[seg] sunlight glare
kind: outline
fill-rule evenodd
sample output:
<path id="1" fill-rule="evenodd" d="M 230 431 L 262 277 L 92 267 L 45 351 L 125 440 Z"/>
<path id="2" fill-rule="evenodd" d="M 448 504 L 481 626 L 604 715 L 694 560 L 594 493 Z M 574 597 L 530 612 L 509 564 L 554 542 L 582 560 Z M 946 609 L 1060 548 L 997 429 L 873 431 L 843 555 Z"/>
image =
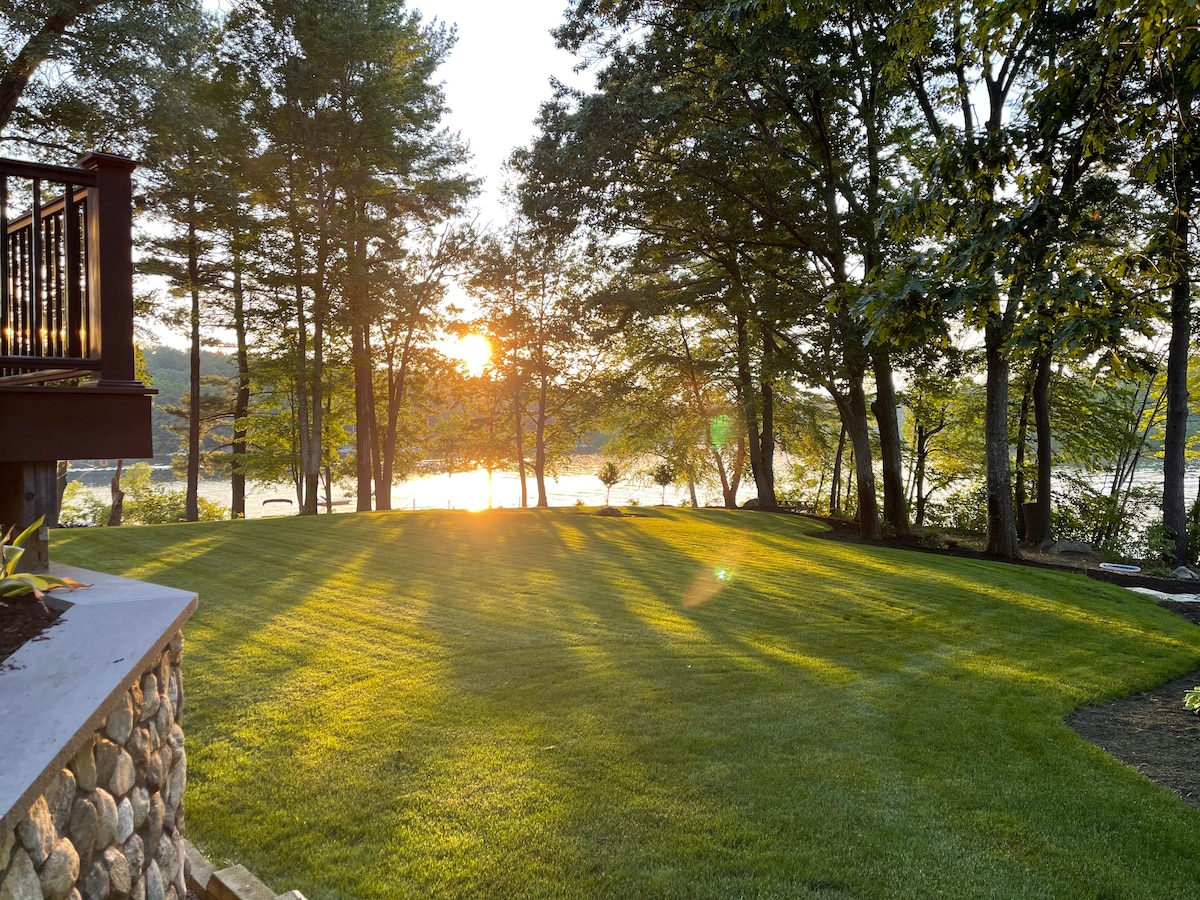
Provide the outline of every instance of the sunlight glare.
<path id="1" fill-rule="evenodd" d="M 458 339 L 450 349 L 450 355 L 462 362 L 470 376 L 477 377 L 482 374 L 491 357 L 492 349 L 490 343 L 486 337 L 476 334 L 468 334 Z"/>

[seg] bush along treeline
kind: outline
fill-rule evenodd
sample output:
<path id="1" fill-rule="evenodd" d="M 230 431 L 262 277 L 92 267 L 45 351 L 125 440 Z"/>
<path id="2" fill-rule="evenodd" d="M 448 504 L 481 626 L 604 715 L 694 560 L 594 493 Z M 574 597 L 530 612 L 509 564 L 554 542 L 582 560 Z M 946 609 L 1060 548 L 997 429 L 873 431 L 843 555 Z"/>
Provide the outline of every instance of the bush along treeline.
<path id="1" fill-rule="evenodd" d="M 90 140 L 139 157 L 144 311 L 189 342 L 187 380 L 162 397 L 180 425 L 186 520 L 201 517 L 197 481 L 206 471 L 232 480 L 232 515 L 244 515 L 246 479 L 293 482 L 301 511 L 312 514 L 340 479 L 356 494 L 358 509 L 389 508 L 391 484 L 431 459 L 442 469 L 517 470 L 524 504 L 546 504 L 546 479 L 573 448 L 603 433 L 612 460 L 652 457 L 698 502 L 732 504 L 746 481 L 764 510 L 787 502 L 857 518 L 863 536 L 908 535 L 914 526 L 982 530 L 997 557 L 1070 536 L 1114 553 L 1155 552 L 1171 564 L 1194 560 L 1198 514 L 1185 500 L 1200 143 L 1195 139 L 1200 40 L 1194 4 L 1180 0 L 968 4 L 920 0 L 885 9 L 857 2 L 573 2 L 554 37 L 596 76 L 591 91 L 553 85 L 530 144 L 512 153 L 509 222 L 483 233 L 468 213 L 475 187 L 463 142 L 445 129 L 437 68 L 452 49 L 455 32 L 399 2 L 232 2 L 220 8 L 165 2 L 68 4 L 53 17 L 31 9 L 0 14 L 10 44 L 51 45 L 75 66 L 39 67 L 0 118 L 2 139 L 45 157 Z M 138 88 L 102 110 L 63 104 L 65 77 L 108 91 L 122 79 Z M 491 359 L 470 369 L 446 349 L 465 333 L 487 336 Z M 231 371 L 202 371 L 201 356 L 216 341 L 230 349 Z M 1162 468 L 1163 488 L 1144 487 L 1146 467 Z M 112 60 L 99 50 L 116 32 L 126 36 Z M 470 298 L 450 303 L 451 283 Z"/>

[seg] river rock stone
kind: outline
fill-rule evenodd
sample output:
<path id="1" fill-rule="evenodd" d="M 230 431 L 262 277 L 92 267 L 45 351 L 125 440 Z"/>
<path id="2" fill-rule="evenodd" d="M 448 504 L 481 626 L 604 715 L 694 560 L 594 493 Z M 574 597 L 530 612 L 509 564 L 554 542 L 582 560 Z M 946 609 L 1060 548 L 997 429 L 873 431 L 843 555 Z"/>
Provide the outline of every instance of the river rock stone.
<path id="1" fill-rule="evenodd" d="M 180 755 L 171 770 L 168 783 L 168 795 L 167 802 L 173 808 L 178 806 L 182 800 L 186 786 L 187 762 L 185 753 L 181 751 Z"/>
<path id="2" fill-rule="evenodd" d="M 82 893 L 84 900 L 108 900 L 111 895 L 111 889 L 107 870 L 102 856 L 94 861 L 84 881 Z"/>
<path id="3" fill-rule="evenodd" d="M 132 698 L 127 691 L 122 697 L 117 707 L 110 712 L 104 726 L 104 732 L 112 741 L 118 744 L 123 744 L 129 737 L 134 724 L 134 710 Z"/>
<path id="4" fill-rule="evenodd" d="M 36 866 L 42 865 L 53 849 L 56 837 L 53 820 L 44 796 L 39 796 L 29 809 L 25 817 L 17 826 L 17 835 L 30 858 Z"/>
<path id="5" fill-rule="evenodd" d="M 153 793 L 161 790 L 168 770 L 164 768 L 160 752 L 155 752 L 150 755 L 144 775 L 144 783 L 149 792 Z"/>
<path id="6" fill-rule="evenodd" d="M 16 842 L 15 831 L 4 827 L 0 832 L 0 871 L 3 871 L 7 866 L 14 846 Z"/>
<path id="7" fill-rule="evenodd" d="M 141 718 L 141 710 L 144 698 L 142 687 L 140 681 L 135 681 L 130 686 L 129 691 L 135 716 L 135 722 Z"/>
<path id="8" fill-rule="evenodd" d="M 103 856 L 104 864 L 108 874 L 111 892 L 114 897 L 123 898 L 128 897 L 132 887 L 132 881 L 128 863 L 121 849 L 117 847 L 110 847 L 105 851 Z"/>
<path id="9" fill-rule="evenodd" d="M 140 724 L 133 731 L 129 739 L 126 743 L 125 748 L 131 757 L 139 775 L 144 776 L 150 755 L 155 751 L 156 745 L 152 741 L 151 724 Z"/>
<path id="10" fill-rule="evenodd" d="M 175 719 L 179 722 L 183 707 L 182 669 L 178 667 L 174 667 L 171 672 L 170 678 L 168 684 L 167 695 L 175 711 Z"/>
<path id="11" fill-rule="evenodd" d="M 140 873 L 145 865 L 145 854 L 143 841 L 139 835 L 134 834 L 125 842 L 122 848 L 130 868 L 131 873 Z"/>
<path id="12" fill-rule="evenodd" d="M 173 840 L 177 862 L 177 867 L 174 875 L 173 884 L 180 898 L 184 898 L 187 892 L 186 881 L 186 876 L 188 868 L 188 860 L 181 831 L 176 831 Z"/>
<path id="13" fill-rule="evenodd" d="M 110 790 L 114 797 L 123 797 L 129 793 L 136 780 L 136 769 L 132 757 L 122 747 L 119 751 L 112 777 L 109 782 Z"/>
<path id="14" fill-rule="evenodd" d="M 176 759 L 184 748 L 184 732 L 180 725 L 173 724 L 167 738 L 167 742 L 171 747 Z"/>
<path id="15" fill-rule="evenodd" d="M 155 856 L 163 830 L 165 811 L 165 805 L 160 794 L 155 792 L 150 801 L 150 808 L 146 822 L 146 832 L 144 836 L 146 852 L 151 857 Z"/>
<path id="16" fill-rule="evenodd" d="M 134 829 L 140 829 L 144 823 L 150 808 L 150 795 L 145 786 L 137 785 L 131 792 L 129 797 L 132 809 Z"/>
<path id="17" fill-rule="evenodd" d="M 115 838 L 118 818 L 116 804 L 112 796 L 99 787 L 91 796 L 92 801 L 96 808 L 98 817 L 98 823 L 96 831 L 95 849 L 99 850 L 110 845 Z"/>
<path id="18" fill-rule="evenodd" d="M 168 734 L 170 727 L 174 720 L 174 711 L 169 699 L 165 695 L 160 695 L 160 703 L 153 720 L 160 736 Z"/>
<path id="19" fill-rule="evenodd" d="M 63 769 L 57 778 L 52 781 L 44 793 L 49 808 L 56 832 L 60 835 L 65 834 L 70 820 L 77 784 L 74 774 L 68 769 Z"/>
<path id="20" fill-rule="evenodd" d="M 180 865 L 174 841 L 164 835 L 163 839 L 159 843 L 155 856 L 164 884 L 164 892 L 167 885 L 173 884 L 176 880 Z"/>
<path id="21" fill-rule="evenodd" d="M 118 806 L 118 819 L 116 833 L 116 841 L 123 844 L 134 834 L 133 811 L 129 797 L 121 800 Z"/>
<path id="22" fill-rule="evenodd" d="M 152 859 L 147 867 L 144 875 L 146 900 L 164 900 L 164 886 L 161 874 L 157 863 Z"/>
<path id="23" fill-rule="evenodd" d="M 93 740 L 88 740 L 77 752 L 70 764 L 75 776 L 78 789 L 87 792 L 94 790 L 98 784 Z"/>
<path id="24" fill-rule="evenodd" d="M 98 785 L 107 786 L 110 782 L 117 763 L 118 756 L 121 749 L 118 745 L 101 737 L 96 744 L 95 751 Z"/>
<path id="25" fill-rule="evenodd" d="M 75 848 L 69 840 L 63 838 L 58 840 L 39 873 L 39 879 L 45 900 L 66 900 L 74 886 L 79 874 L 79 858 Z"/>
<path id="26" fill-rule="evenodd" d="M 99 818 L 97 809 L 91 799 L 84 798 L 75 803 L 69 828 L 69 835 L 80 858 L 82 868 L 86 869 L 90 865 L 92 852 L 96 845 L 96 833 L 98 829 Z"/>
<path id="27" fill-rule="evenodd" d="M 134 880 L 130 895 L 131 900 L 145 900 L 146 896 L 146 889 L 144 877 L 138 877 Z"/>
<path id="28" fill-rule="evenodd" d="M 9 871 L 0 886 L 0 900 L 43 900 L 42 889 L 32 861 L 23 847 L 17 847 L 11 858 Z"/>
<path id="29" fill-rule="evenodd" d="M 174 757 L 174 752 L 169 744 L 165 743 L 159 748 L 158 754 L 162 767 L 164 782 L 164 787 L 169 779 L 169 775 L 172 768 L 172 764 Z M 162 733 L 166 734 L 169 732 L 165 731 Z"/>
<path id="30" fill-rule="evenodd" d="M 143 722 L 150 719 L 157 713 L 160 702 L 159 685 L 157 677 L 153 671 L 144 675 L 141 681 L 142 701 L 139 718 Z"/>

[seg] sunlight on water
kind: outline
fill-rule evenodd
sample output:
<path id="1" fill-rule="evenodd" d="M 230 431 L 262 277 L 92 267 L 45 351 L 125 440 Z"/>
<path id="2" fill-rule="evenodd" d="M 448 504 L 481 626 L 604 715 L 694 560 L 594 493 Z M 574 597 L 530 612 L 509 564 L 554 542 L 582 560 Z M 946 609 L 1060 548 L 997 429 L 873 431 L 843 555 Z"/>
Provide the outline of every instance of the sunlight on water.
<path id="1" fill-rule="evenodd" d="M 521 505 L 520 479 L 516 472 L 495 472 L 489 480 L 488 472 L 481 470 L 416 476 L 392 487 L 392 508 L 397 510 L 444 509 L 479 511 L 494 507 L 516 508 Z M 607 491 L 596 475 L 603 461 L 600 456 L 576 456 L 556 476 L 546 478 L 549 506 L 572 506 L 580 501 L 589 506 L 603 506 Z M 632 474 L 612 488 L 610 502 L 617 506 L 666 504 L 675 507 L 690 498 L 686 486 L 671 486 L 664 492 L 647 477 Z M 246 512 L 248 519 L 295 514 L 300 505 L 290 484 L 268 485 L 250 484 L 247 488 Z M 111 469 L 71 470 L 70 480 L 81 480 L 97 498 L 108 503 Z M 227 508 L 232 493 L 227 480 L 201 480 L 199 495 Z M 351 512 L 355 510 L 353 486 L 334 487 L 332 512 Z M 172 477 L 168 466 L 156 466 L 155 484 L 164 489 L 182 492 L 186 484 Z M 716 505 L 719 501 L 719 490 L 697 487 L 699 503 Z M 527 478 L 527 504 L 534 507 L 538 499 L 537 485 L 531 470 Z M 752 480 L 739 493 L 740 503 L 755 494 Z"/>

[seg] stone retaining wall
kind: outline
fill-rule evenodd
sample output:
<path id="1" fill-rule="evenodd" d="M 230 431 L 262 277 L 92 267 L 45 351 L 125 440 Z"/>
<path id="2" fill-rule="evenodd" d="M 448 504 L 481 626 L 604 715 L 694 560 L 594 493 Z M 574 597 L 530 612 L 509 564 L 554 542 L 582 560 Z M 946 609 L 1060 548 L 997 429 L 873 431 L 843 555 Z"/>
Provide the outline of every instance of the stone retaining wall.
<path id="1" fill-rule="evenodd" d="M 184 811 L 182 800 L 186 784 L 186 757 L 181 719 L 184 700 L 181 669 L 182 633 L 177 632 L 106 713 L 102 726 L 84 739 L 64 769 L 51 778 L 15 826 L 0 829 L 0 900 L 185 900 L 186 860 L 182 836 Z"/>

